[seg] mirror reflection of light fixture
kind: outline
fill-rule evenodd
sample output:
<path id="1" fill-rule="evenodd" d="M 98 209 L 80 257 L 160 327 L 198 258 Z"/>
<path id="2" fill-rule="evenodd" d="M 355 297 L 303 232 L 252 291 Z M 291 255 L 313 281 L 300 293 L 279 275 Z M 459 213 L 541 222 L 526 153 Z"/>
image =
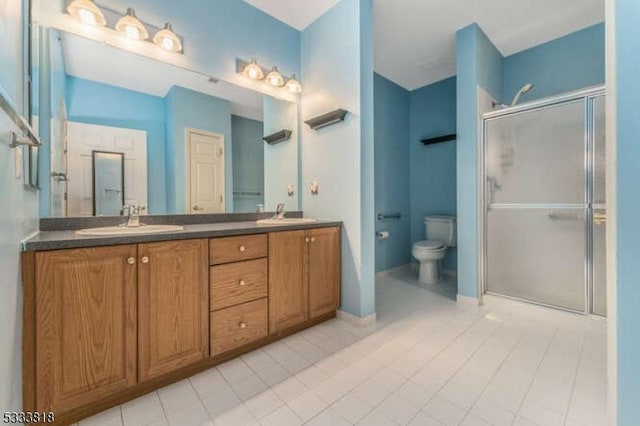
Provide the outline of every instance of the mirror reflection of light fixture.
<path id="1" fill-rule="evenodd" d="M 254 80 L 264 80 L 264 72 L 261 67 L 257 64 L 257 60 L 254 58 L 252 58 L 251 62 L 245 66 L 242 72 L 243 75 L 250 78 Z"/>
<path id="2" fill-rule="evenodd" d="M 166 50 L 176 52 L 182 52 L 182 44 L 179 38 L 175 33 L 170 23 L 166 23 L 163 29 L 159 30 L 153 38 L 153 42 L 157 45 Z"/>
<path id="3" fill-rule="evenodd" d="M 295 73 L 286 83 L 286 88 L 289 92 L 294 93 L 301 93 L 302 91 L 302 87 L 298 80 L 296 78 Z"/>
<path id="4" fill-rule="evenodd" d="M 285 85 L 285 82 L 283 77 L 278 70 L 276 66 L 273 66 L 272 70 L 267 74 L 266 79 L 268 83 L 272 86 L 277 87 L 281 87 Z"/>
<path id="5" fill-rule="evenodd" d="M 72 0 L 67 7 L 67 12 L 75 18 L 86 24 L 98 26 L 106 26 L 106 20 L 102 12 L 92 0 Z"/>
<path id="6" fill-rule="evenodd" d="M 138 40 L 145 40 L 149 38 L 149 34 L 145 27 L 142 23 L 137 17 L 133 8 L 128 8 L 126 13 L 117 23 L 115 27 L 116 31 L 120 32 L 127 37 L 131 39 Z"/>

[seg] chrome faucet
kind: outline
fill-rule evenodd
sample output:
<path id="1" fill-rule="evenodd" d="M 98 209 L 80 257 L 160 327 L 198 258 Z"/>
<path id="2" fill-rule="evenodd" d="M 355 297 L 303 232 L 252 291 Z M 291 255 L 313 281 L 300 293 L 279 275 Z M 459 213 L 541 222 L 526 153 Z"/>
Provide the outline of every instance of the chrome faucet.
<path id="1" fill-rule="evenodd" d="M 147 208 L 136 204 L 131 205 L 127 205 L 123 206 L 122 211 L 122 215 L 127 217 L 127 222 L 121 226 L 128 227 L 137 227 L 141 226 L 139 219 L 140 212 L 145 210 Z"/>
<path id="2" fill-rule="evenodd" d="M 284 219 L 285 214 L 286 212 L 285 205 L 284 203 L 280 203 L 277 205 L 276 214 L 271 218 L 273 219 L 277 219 L 279 220 Z"/>

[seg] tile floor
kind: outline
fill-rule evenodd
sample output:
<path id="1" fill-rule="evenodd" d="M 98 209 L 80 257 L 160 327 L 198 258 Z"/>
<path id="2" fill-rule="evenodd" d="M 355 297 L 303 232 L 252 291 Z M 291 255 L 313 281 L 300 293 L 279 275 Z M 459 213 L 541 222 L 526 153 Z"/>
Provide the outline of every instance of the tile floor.
<path id="1" fill-rule="evenodd" d="M 483 307 L 460 307 L 453 301 L 451 280 L 428 290 L 417 287 L 413 267 L 405 267 L 377 275 L 377 323 L 368 329 L 356 328 L 340 320 L 332 320 L 172 385 L 82 421 L 80 425 L 272 425 L 405 425 L 606 425 L 606 322 L 491 297 Z"/>

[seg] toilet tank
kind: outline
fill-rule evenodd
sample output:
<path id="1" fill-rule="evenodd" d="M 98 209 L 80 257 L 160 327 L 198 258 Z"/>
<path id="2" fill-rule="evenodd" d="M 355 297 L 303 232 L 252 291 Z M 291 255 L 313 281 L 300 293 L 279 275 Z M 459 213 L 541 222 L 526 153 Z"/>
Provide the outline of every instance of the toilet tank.
<path id="1" fill-rule="evenodd" d="M 452 216 L 436 215 L 426 216 L 424 220 L 426 235 L 427 240 L 440 241 L 449 247 L 455 247 L 457 242 L 456 225 L 456 217 Z"/>

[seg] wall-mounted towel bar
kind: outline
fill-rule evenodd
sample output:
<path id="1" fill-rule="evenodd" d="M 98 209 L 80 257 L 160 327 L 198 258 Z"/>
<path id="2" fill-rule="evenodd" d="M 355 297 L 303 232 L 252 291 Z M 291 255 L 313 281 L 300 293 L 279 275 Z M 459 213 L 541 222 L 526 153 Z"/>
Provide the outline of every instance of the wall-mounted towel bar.
<path id="1" fill-rule="evenodd" d="M 401 213 L 378 213 L 377 218 L 380 222 L 381 221 L 389 219 L 401 219 L 402 216 Z"/>
<path id="2" fill-rule="evenodd" d="M 9 145 L 13 148 L 23 145 L 36 146 L 40 146 L 41 142 L 37 134 L 26 120 L 22 117 L 5 97 L 1 90 L 0 93 L 0 107 L 22 132 L 26 133 L 25 137 L 19 135 L 14 132 L 9 132 Z"/>
<path id="3" fill-rule="evenodd" d="M 236 192 L 233 192 L 233 195 L 242 196 L 260 196 L 263 194 L 260 192 L 251 192 L 240 191 Z"/>
<path id="4" fill-rule="evenodd" d="M 450 135 L 438 136 L 440 137 L 426 138 L 421 140 L 422 144 L 428 145 L 446 142 L 456 140 L 457 138 L 457 134 L 448 134 Z"/>

